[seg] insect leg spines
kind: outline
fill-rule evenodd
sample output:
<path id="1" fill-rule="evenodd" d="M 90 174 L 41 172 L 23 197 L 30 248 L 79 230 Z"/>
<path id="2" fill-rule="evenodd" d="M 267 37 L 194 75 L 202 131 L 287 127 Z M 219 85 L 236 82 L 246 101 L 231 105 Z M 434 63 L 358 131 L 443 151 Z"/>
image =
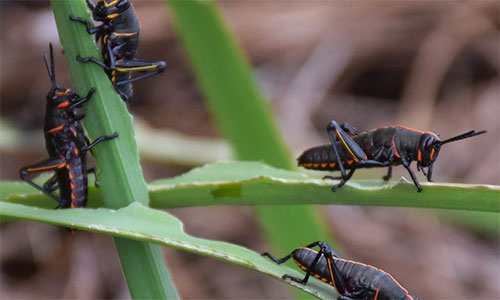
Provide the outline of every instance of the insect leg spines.
<path id="1" fill-rule="evenodd" d="M 360 160 L 366 160 L 367 156 L 361 147 L 352 139 L 350 135 L 343 130 L 337 123 L 337 122 L 332 120 L 327 127 L 327 131 L 332 141 L 332 146 L 334 145 L 333 140 L 336 133 L 336 137 L 337 136 L 351 156 L 354 161 L 357 162 Z M 354 133 L 359 132 L 348 124 L 344 123 L 343 125 L 349 130 Z"/>
<path id="2" fill-rule="evenodd" d="M 338 257 L 337 253 L 325 242 L 317 242 L 320 248 L 320 252 L 322 252 L 326 259 L 331 279 L 335 289 L 341 294 L 346 294 L 346 284 L 342 275 L 340 271 L 336 265 L 334 257 Z"/>
<path id="3" fill-rule="evenodd" d="M 316 255 L 309 267 L 301 266 L 301 268 L 303 268 L 306 273 L 305 277 L 302 279 L 292 276 L 288 274 L 285 274 L 281 277 L 284 279 L 289 279 L 298 283 L 303 284 L 305 285 L 308 281 L 309 278 L 312 273 L 313 275 L 313 269 L 316 265 L 321 257 L 322 256 L 324 255 L 320 250 Z M 292 252 L 292 257 L 295 252 L 296 251 Z"/>
<path id="4" fill-rule="evenodd" d="M 51 193 L 57 189 L 58 189 L 57 174 L 53 174 L 43 185 L 43 189 Z"/>
<path id="5" fill-rule="evenodd" d="M 327 131 L 329 135 L 331 142 L 332 147 L 334 151 L 339 169 L 341 173 L 341 182 L 336 185 L 332 187 L 332 191 L 334 192 L 346 183 L 354 173 L 356 167 L 353 166 L 348 174 L 345 173 L 344 167 L 337 148 L 337 144 L 335 140 L 336 135 L 344 146 L 344 148 L 351 156 L 355 163 L 357 163 L 361 160 L 367 157 L 363 150 L 361 148 L 336 122 L 332 120 L 327 127 Z"/>
<path id="6" fill-rule="evenodd" d="M 79 107 L 86 102 L 91 99 L 92 95 L 95 93 L 95 89 L 93 88 L 91 88 L 85 97 L 72 99 L 71 102 L 69 109 L 74 109 L 78 107 Z"/>
<path id="7" fill-rule="evenodd" d="M 389 166 L 388 169 L 388 171 L 386 175 L 384 176 L 383 177 L 384 180 L 387 181 L 391 179 L 392 175 L 392 166 Z"/>
<path id="8" fill-rule="evenodd" d="M 163 72 L 166 67 L 166 63 L 162 61 L 152 62 L 148 62 L 140 60 L 135 59 L 131 60 L 121 60 L 116 63 L 116 71 L 119 72 L 135 72 L 133 71 L 148 72 L 146 73 L 126 80 L 118 81 L 114 84 L 119 85 L 128 84 L 141 79 L 155 75 L 159 73 Z"/>
<path id="9" fill-rule="evenodd" d="M 340 257 L 326 242 L 317 241 L 306 246 L 297 248 L 290 254 L 280 259 L 275 257 L 271 254 L 266 252 L 261 255 L 266 256 L 277 263 L 280 264 L 292 258 L 301 269 L 307 273 L 302 279 L 286 274 L 281 277 L 284 279 L 289 279 L 298 283 L 303 284 L 307 283 L 311 275 L 331 285 L 341 294 L 346 294 L 346 285 L 341 273 L 336 265 L 336 261 L 335 257 Z M 311 248 L 319 246 L 319 252 Z"/>
<path id="10" fill-rule="evenodd" d="M 349 124 L 347 123 L 343 123 L 339 126 L 352 137 L 359 135 L 361 132 L 361 131 L 355 128 Z"/>
<path id="11" fill-rule="evenodd" d="M 126 84 L 158 74 L 164 71 L 164 70 L 166 66 L 165 62 L 161 61 L 157 62 L 141 62 L 143 66 L 143 67 L 132 68 L 128 69 L 129 68 L 124 68 L 120 71 L 124 72 L 141 71 L 146 71 L 151 70 L 152 72 L 140 75 L 124 81 L 119 81 L 115 84 L 119 85 Z M 119 70 L 118 67 L 117 70 Z"/>
<path id="12" fill-rule="evenodd" d="M 282 258 L 278 258 L 273 255 L 272 254 L 268 252 L 265 252 L 260 255 L 263 256 L 270 258 L 273 262 L 279 264 L 283 263 L 289 260 L 292 256 L 292 254 L 290 254 Z"/>
<path id="13" fill-rule="evenodd" d="M 63 158 L 54 158 L 52 157 L 35 164 L 24 167 L 20 169 L 20 179 L 24 181 L 40 191 L 51 198 L 55 200 L 60 204 L 66 201 L 53 194 L 50 189 L 46 189 L 36 183 L 32 180 L 30 175 L 33 174 L 48 171 L 62 169 L 66 167 L 66 160 Z M 52 178 L 50 178 L 44 185 L 50 186 L 50 182 Z"/>
<path id="14" fill-rule="evenodd" d="M 85 25 L 86 29 L 89 34 L 94 34 L 98 33 L 102 31 L 102 26 L 95 26 L 87 20 L 86 19 L 74 16 L 69 16 L 70 20 L 79 22 Z"/>
<path id="15" fill-rule="evenodd" d="M 323 254 L 320 252 L 318 252 L 315 257 L 311 265 L 307 269 L 306 267 L 301 265 L 301 267 L 306 273 L 305 277 L 302 279 L 292 276 L 288 274 L 284 274 L 281 279 L 289 279 L 298 283 L 305 284 L 306 284 L 309 278 L 312 273 L 312 269 L 316 264 L 319 260 L 320 258 Z M 287 261 L 291 258 L 294 258 L 295 262 L 298 263 L 297 258 L 297 251 L 301 251 L 300 250 L 308 247 L 300 247 L 302 248 L 298 248 L 293 251 L 288 255 L 282 258 L 278 258 L 268 252 L 265 252 L 260 255 L 265 256 L 269 258 L 276 263 L 279 264 L 283 263 Z"/>
<path id="16" fill-rule="evenodd" d="M 103 68 L 107 71 L 111 71 L 112 69 L 107 65 L 96 58 L 92 57 L 82 57 L 79 55 L 77 55 L 76 58 L 77 61 L 85 63 L 91 62 L 96 64 Z"/>
<path id="17" fill-rule="evenodd" d="M 118 137 L 118 133 L 116 132 L 112 135 L 106 136 L 102 136 L 96 139 L 95 141 L 88 145 L 81 148 L 80 150 L 83 154 L 84 153 L 89 150 L 90 150 L 98 144 L 103 141 L 110 140 L 114 138 Z"/>
<path id="18" fill-rule="evenodd" d="M 355 167 L 351 167 L 351 168 L 345 177 L 340 177 L 328 176 L 328 175 L 323 177 L 323 179 L 327 179 L 341 180 L 340 182 L 332 187 L 332 191 L 334 192 L 341 187 L 351 178 L 354 173 L 356 169 Z"/>
<path id="19" fill-rule="evenodd" d="M 405 168 L 406 168 L 410 175 L 414 183 L 417 188 L 417 191 L 420 192 L 422 191 L 421 185 L 420 185 L 416 176 L 412 170 L 411 170 L 410 166 L 411 162 L 410 162 L 405 158 L 403 156 L 402 161 L 402 163 Z"/>

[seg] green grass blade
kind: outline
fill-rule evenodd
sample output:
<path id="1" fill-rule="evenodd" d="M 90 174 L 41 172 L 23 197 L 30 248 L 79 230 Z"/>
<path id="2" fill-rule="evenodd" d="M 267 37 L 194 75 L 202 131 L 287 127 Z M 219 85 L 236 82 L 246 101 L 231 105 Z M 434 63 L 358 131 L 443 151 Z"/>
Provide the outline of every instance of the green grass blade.
<path id="1" fill-rule="evenodd" d="M 132 239 L 154 243 L 187 251 L 232 263 L 249 269 L 256 270 L 280 280 L 283 274 L 289 274 L 300 277 L 305 275 L 299 272 L 297 267 L 292 269 L 282 265 L 278 265 L 257 253 L 246 248 L 228 243 L 197 238 L 186 234 L 182 229 L 182 223 L 176 218 L 164 212 L 146 207 L 138 203 L 134 203 L 124 208 L 113 210 L 105 208 L 93 209 L 49 210 L 9 203 L 0 202 L 0 220 L 5 217 L 44 222 L 72 228 L 108 234 L 118 237 L 122 240 Z M 323 299 L 331 299 L 336 296 L 332 287 L 317 280 L 311 279 L 306 286 L 295 283 L 287 282 Z"/>
<path id="2" fill-rule="evenodd" d="M 156 208 L 168 208 L 217 205 L 326 205 L 330 204 L 345 205 L 384 206 L 447 209 L 470 211 L 500 212 L 500 186 L 475 184 L 437 183 L 421 183 L 423 191 L 418 193 L 413 183 L 403 179 L 399 181 L 367 180 L 351 180 L 343 187 L 334 193 L 330 190 L 335 182 L 331 180 L 323 180 L 305 173 L 274 168 L 260 162 L 221 162 L 194 169 L 177 177 L 155 181 L 149 184 L 150 206 Z M 0 193 L 1 201 L 43 207 L 54 207 L 54 201 L 38 192 L 34 191 L 28 184 L 15 182 L 0 182 Z M 90 187 L 91 196 L 90 207 L 98 207 L 100 196 L 99 189 Z M 43 204 L 36 204 L 38 200 Z"/>
<path id="3" fill-rule="evenodd" d="M 223 23 L 213 2 L 197 1 L 168 1 L 175 19 L 177 30 L 184 44 L 200 85 L 206 97 L 208 106 L 215 117 L 221 131 L 233 146 L 237 157 L 244 160 L 263 160 L 269 164 L 286 168 L 292 167 L 288 152 L 274 123 L 266 103 L 260 92 L 254 83 L 253 76 L 242 51 L 230 36 Z"/>
<path id="4" fill-rule="evenodd" d="M 334 193 L 330 190 L 335 182 L 331 180 L 323 180 L 305 173 L 274 168 L 260 162 L 221 162 L 194 169 L 177 177 L 155 181 L 149 184 L 150 206 L 156 208 L 168 208 L 217 205 L 326 205 L 330 204 L 343 205 L 388 206 L 444 209 L 500 213 L 500 186 L 475 184 L 437 183 L 422 183 L 423 191 L 418 193 L 413 183 L 403 179 L 399 181 L 367 180 L 351 180 L 343 187 Z M 34 191 L 29 185 L 15 182 L 0 182 L 0 193 L 1 201 L 43 207 L 48 203 L 53 207 L 54 201 L 38 192 Z M 94 203 L 100 199 L 99 189 L 91 188 L 91 207 L 98 207 Z M 35 201 L 41 201 L 42 205 L 38 205 Z"/>
<path id="5" fill-rule="evenodd" d="M 262 160 L 271 165 L 282 168 L 291 168 L 293 164 L 288 151 L 274 123 L 268 106 L 255 83 L 249 66 L 241 48 L 232 38 L 225 26 L 214 3 L 206 1 L 185 1 L 167 0 L 172 12 L 177 29 L 207 100 L 208 106 L 215 117 L 221 131 L 233 147 L 238 160 Z M 256 207 L 257 214 L 264 231 L 276 250 L 281 254 L 301 244 L 320 239 L 332 242 L 324 226 L 320 226 L 320 218 L 311 207 Z"/>
<path id="6" fill-rule="evenodd" d="M 106 206 L 115 208 L 122 207 L 134 202 L 138 202 L 148 205 L 148 197 L 147 188 L 143 178 L 135 141 L 133 135 L 132 120 L 124 104 L 115 92 L 102 68 L 92 64 L 82 64 L 75 59 L 77 55 L 84 57 L 92 56 L 102 60 L 91 36 L 86 31 L 83 25 L 69 20 L 70 15 L 88 18 L 88 14 L 85 1 L 67 1 L 55 0 L 51 1 L 61 42 L 63 46 L 74 87 L 81 95 L 85 95 L 93 87 L 97 91 L 85 106 L 86 117 L 84 123 L 86 129 L 91 140 L 103 135 L 108 135 L 118 131 L 120 137 L 104 143 L 94 148 L 98 166 L 102 197 Z M 145 244 L 134 241 L 126 241 L 116 238 L 115 242 L 130 292 L 133 298 L 179 298 L 164 263 L 162 254 L 158 246 Z"/>
<path id="7" fill-rule="evenodd" d="M 500 186 L 446 183 L 422 183 L 423 191 L 418 193 L 413 183 L 405 180 L 387 182 L 382 180 L 351 180 L 343 187 L 334 193 L 330 190 L 335 182 L 331 180 L 323 180 L 301 172 L 278 169 L 271 167 L 259 162 L 227 162 L 207 165 L 174 178 L 155 181 L 150 184 L 150 205 L 154 207 L 163 208 L 208 205 L 274 205 L 303 204 L 325 205 L 330 204 L 376 206 L 390 206 L 468 210 L 477 211 L 500 212 Z M 183 195 L 190 194 L 189 200 Z"/>

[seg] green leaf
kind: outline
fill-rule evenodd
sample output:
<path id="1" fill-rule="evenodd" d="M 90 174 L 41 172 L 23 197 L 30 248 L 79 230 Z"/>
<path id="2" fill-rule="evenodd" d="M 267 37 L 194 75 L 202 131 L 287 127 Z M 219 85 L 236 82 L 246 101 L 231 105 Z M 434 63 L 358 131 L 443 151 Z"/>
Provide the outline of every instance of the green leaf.
<path id="1" fill-rule="evenodd" d="M 119 132 L 119 137 L 112 140 L 99 144 L 93 151 L 96 157 L 102 197 L 106 206 L 116 208 L 122 207 L 134 202 L 139 202 L 147 205 L 149 200 L 147 188 L 143 178 L 136 144 L 133 134 L 132 119 L 123 102 L 116 93 L 103 69 L 95 64 L 78 62 L 75 56 L 88 57 L 95 57 L 102 61 L 102 57 L 97 49 L 92 36 L 87 33 L 83 24 L 69 20 L 70 15 L 89 19 L 85 1 L 70 1 L 52 0 L 51 2 L 62 46 L 63 45 L 73 85 L 80 95 L 85 95 L 92 87 L 97 91 L 85 105 L 85 115 L 84 124 L 90 139 L 94 140 L 100 136 Z M 163 256 L 159 247 L 155 245 L 147 244 L 115 238 L 115 243 L 132 298 L 179 298 L 163 260 Z"/>
<path id="2" fill-rule="evenodd" d="M 257 253 L 237 245 L 193 237 L 185 233 L 182 228 L 182 223 L 176 218 L 164 212 L 146 207 L 138 203 L 133 203 L 127 207 L 116 210 L 103 208 L 93 209 L 49 210 L 9 203 L 0 202 L 0 218 L 11 217 L 44 222 L 72 228 L 108 234 L 119 237 L 123 240 L 132 239 L 154 243 L 187 251 L 232 263 L 250 269 L 258 271 L 280 280 L 282 275 L 287 274 L 302 278 L 304 274 L 282 265 L 278 265 Z M 306 286 L 288 281 L 288 283 L 322 299 L 330 299 L 336 296 L 332 287 L 317 280 L 310 279 Z"/>
<path id="3" fill-rule="evenodd" d="M 207 103 L 217 122 L 222 133 L 234 147 L 235 154 L 239 159 L 250 160 L 263 160 L 271 165 L 287 168 L 292 166 L 289 154 L 277 128 L 264 98 L 256 86 L 250 69 L 242 50 L 231 36 L 224 24 L 214 3 L 206 1 L 167 1 L 171 9 L 178 33 L 183 42 L 191 63 L 197 76 L 198 81 L 206 97 Z"/>
<path id="4" fill-rule="evenodd" d="M 163 208 L 214 205 L 250 205 L 329 204 L 434 208 L 500 212 L 500 186 L 447 183 L 422 183 L 423 191 L 418 193 L 413 183 L 405 180 L 387 182 L 382 180 L 352 180 L 347 182 L 345 186 L 333 193 L 331 189 L 335 182 L 331 180 L 325 180 L 298 172 L 277 169 L 258 162 L 230 162 L 207 165 L 174 178 L 156 181 L 150 184 L 151 207 Z M 184 195 L 190 194 L 189 199 Z"/>
<path id="5" fill-rule="evenodd" d="M 318 178 L 305 173 L 274 168 L 260 162 L 221 162 L 197 168 L 177 177 L 155 181 L 149 184 L 150 206 L 157 208 L 166 208 L 219 205 L 286 205 L 293 204 L 326 205 L 330 204 L 351 205 L 408 207 L 450 209 L 500 213 L 500 186 L 490 185 L 446 183 L 421 183 L 423 191 L 418 193 L 413 183 L 403 179 L 399 181 L 367 180 L 349 180 L 344 187 L 334 193 L 330 190 L 335 181 Z M 54 206 L 54 201 L 35 191 L 26 184 L 2 182 L 0 186 L 1 201 L 32 205 L 38 201 L 49 201 Z M 99 189 L 91 188 L 91 203 L 95 208 L 99 200 Z"/>
<path id="6" fill-rule="evenodd" d="M 180 38 L 183 42 L 201 88 L 206 98 L 208 106 L 213 114 L 221 132 L 233 147 L 237 160 L 261 160 L 276 167 L 290 169 L 293 165 L 289 152 L 273 119 L 270 109 L 255 83 L 251 69 L 240 46 L 232 37 L 225 25 L 214 2 L 206 1 L 184 1 L 168 0 Z M 287 207 L 283 206 L 275 207 L 268 206 L 256 208 L 261 227 L 278 253 L 285 253 L 290 248 L 302 243 L 307 243 L 311 240 L 326 240 L 333 244 L 322 218 L 313 208 L 304 206 Z"/>

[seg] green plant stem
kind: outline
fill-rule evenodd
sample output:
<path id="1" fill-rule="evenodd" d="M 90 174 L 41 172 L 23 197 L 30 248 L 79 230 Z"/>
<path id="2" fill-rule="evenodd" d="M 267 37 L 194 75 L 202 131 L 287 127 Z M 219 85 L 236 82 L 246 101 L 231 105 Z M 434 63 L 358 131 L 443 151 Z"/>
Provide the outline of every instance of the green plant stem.
<path id="1" fill-rule="evenodd" d="M 63 45 L 71 77 L 75 88 L 81 95 L 85 95 L 92 87 L 97 90 L 85 107 L 86 118 L 83 122 L 91 140 L 103 135 L 108 135 L 118 131 L 119 137 L 101 144 L 93 149 L 97 160 L 102 197 L 106 207 L 116 208 L 123 207 L 135 201 L 147 205 L 149 201 L 146 184 L 143 178 L 135 141 L 133 135 L 132 120 L 124 104 L 119 98 L 102 68 L 93 64 L 84 64 L 77 61 L 75 56 L 103 58 L 94 44 L 93 37 L 87 33 L 83 24 L 70 21 L 69 16 L 76 16 L 88 19 L 88 14 L 85 1 L 72 1 L 52 0 L 51 3 L 54 13 L 61 43 Z M 171 280 L 163 260 L 161 249 L 155 245 L 116 238 L 115 243 L 132 298 L 173 299 L 179 297 Z"/>
<path id="2" fill-rule="evenodd" d="M 185 1 L 167 0 L 172 10 L 176 26 L 197 76 L 201 88 L 205 94 L 208 105 L 216 119 L 220 129 L 234 149 L 237 159 L 244 160 L 261 160 L 275 167 L 290 169 L 293 165 L 288 151 L 273 120 L 270 110 L 254 81 L 251 70 L 241 48 L 233 39 L 224 24 L 214 2 L 198 1 Z M 278 207 L 257 207 L 256 212 L 262 228 L 278 254 L 288 253 L 298 245 L 310 243 L 315 240 L 327 240 L 332 243 L 330 235 L 321 221 L 322 216 L 316 213 L 312 207 L 302 206 L 289 207 L 282 206 Z"/>

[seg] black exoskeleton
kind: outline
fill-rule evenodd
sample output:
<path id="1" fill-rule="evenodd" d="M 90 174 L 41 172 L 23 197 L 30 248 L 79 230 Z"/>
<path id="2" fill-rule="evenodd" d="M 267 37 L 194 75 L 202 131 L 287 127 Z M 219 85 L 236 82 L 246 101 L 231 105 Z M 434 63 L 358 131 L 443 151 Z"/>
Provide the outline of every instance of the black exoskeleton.
<path id="1" fill-rule="evenodd" d="M 436 133 L 417 130 L 401 126 L 386 127 L 374 129 L 367 132 L 361 132 L 346 123 L 338 125 L 335 121 L 331 121 L 327 128 L 331 144 L 314 147 L 304 151 L 298 159 L 298 165 L 308 169 L 323 170 L 338 170 L 342 173 L 340 177 L 325 176 L 325 178 L 340 179 L 342 180 L 331 189 L 335 191 L 342 186 L 350 179 L 354 172 L 358 168 L 388 167 L 388 172 L 384 179 L 389 180 L 392 175 L 392 167 L 402 164 L 408 171 L 418 191 L 423 191 L 410 166 L 412 161 L 417 160 L 417 170 L 422 172 L 427 177 L 428 181 L 432 181 L 432 168 L 441 148 L 444 144 L 486 133 L 487 131 L 471 131 L 442 141 Z M 349 173 L 346 174 L 345 169 L 350 169 Z M 427 172 L 423 169 L 427 167 Z"/>
<path id="2" fill-rule="evenodd" d="M 276 263 L 280 264 L 292 258 L 295 262 L 306 274 L 303 279 L 297 278 L 287 274 L 282 276 L 283 279 L 289 279 L 301 284 L 306 284 L 311 275 L 333 286 L 339 295 L 338 300 L 418 300 L 418 298 L 412 295 L 388 273 L 371 265 L 342 258 L 325 242 L 318 241 L 306 246 L 297 248 L 290 254 L 280 259 L 267 252 L 261 255 L 268 257 Z M 311 248 L 319 246 L 319 252 Z"/>
<path id="3" fill-rule="evenodd" d="M 71 89 L 59 88 L 56 83 L 52 45 L 50 45 L 50 68 L 46 55 L 45 62 L 52 85 L 47 97 L 44 131 L 46 148 L 50 157 L 38 163 L 24 167 L 20 169 L 20 178 L 58 202 L 58 208 L 79 207 L 85 207 L 87 200 L 88 172 L 94 172 L 94 169 L 87 170 L 85 153 L 102 141 L 117 137 L 118 133 L 108 136 L 101 136 L 91 144 L 85 135 L 80 121 L 84 116 L 78 113 L 77 108 L 90 99 L 95 90 L 91 89 L 85 97 L 81 97 Z M 34 182 L 31 178 L 32 174 L 52 170 L 56 173 L 41 186 Z M 53 193 L 57 188 L 60 192 L 59 196 Z"/>
<path id="4" fill-rule="evenodd" d="M 143 61 L 136 58 L 137 50 L 139 43 L 139 36 L 140 26 L 131 3 L 129 0 L 115 0 L 111 1 L 101 0 L 95 5 L 91 0 L 87 0 L 87 5 L 92 10 L 93 20 L 103 24 L 94 27 L 90 22 L 82 18 L 70 15 L 70 19 L 85 24 L 88 34 L 96 34 L 96 42 L 101 41 L 101 51 L 104 59 L 104 63 L 93 57 L 87 57 L 83 58 L 77 55 L 77 60 L 84 62 L 92 62 L 104 68 L 117 91 L 125 102 L 129 102 L 132 97 L 132 90 L 131 83 L 138 80 L 163 72 L 166 66 L 164 61 L 151 62 Z M 131 78 L 131 71 L 139 71 L 147 73 Z"/>

